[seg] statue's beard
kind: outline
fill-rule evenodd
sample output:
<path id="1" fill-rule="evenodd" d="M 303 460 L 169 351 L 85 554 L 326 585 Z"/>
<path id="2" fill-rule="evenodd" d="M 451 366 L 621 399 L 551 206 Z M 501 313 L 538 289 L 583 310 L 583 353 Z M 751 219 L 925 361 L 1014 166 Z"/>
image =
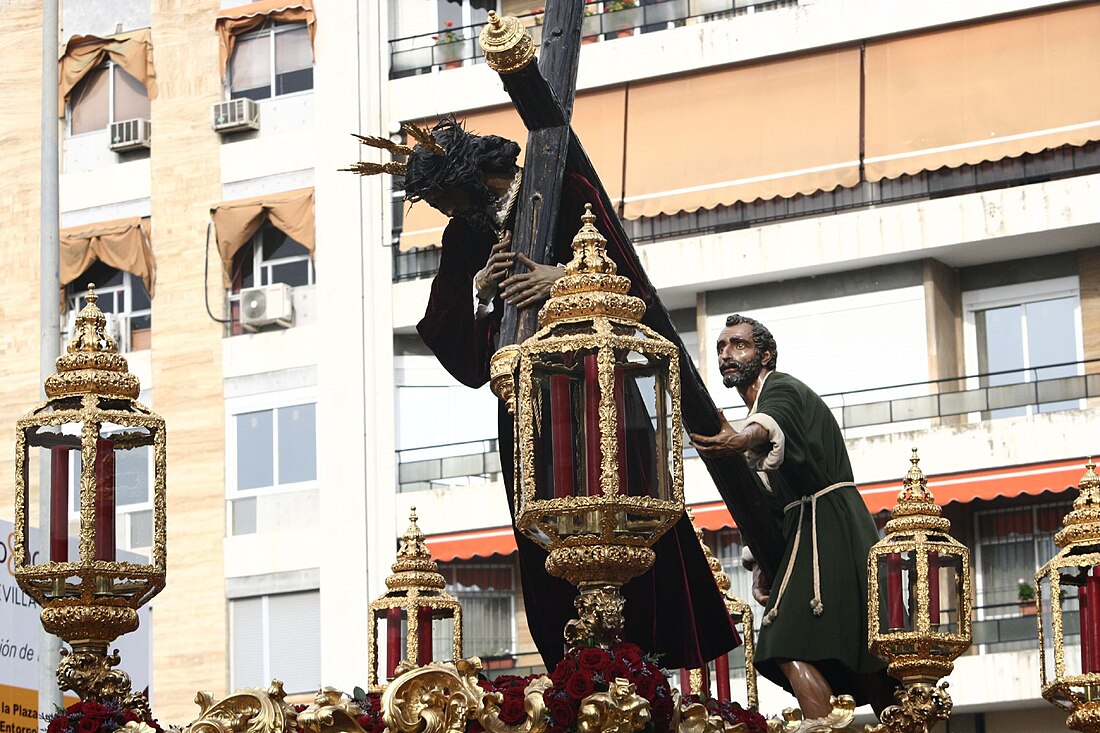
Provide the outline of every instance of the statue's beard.
<path id="1" fill-rule="evenodd" d="M 725 387 L 730 388 L 740 388 L 749 386 L 755 381 L 762 368 L 762 361 L 759 355 L 755 355 L 749 362 L 745 363 L 733 362 L 734 370 L 723 372 L 722 378 Z"/>

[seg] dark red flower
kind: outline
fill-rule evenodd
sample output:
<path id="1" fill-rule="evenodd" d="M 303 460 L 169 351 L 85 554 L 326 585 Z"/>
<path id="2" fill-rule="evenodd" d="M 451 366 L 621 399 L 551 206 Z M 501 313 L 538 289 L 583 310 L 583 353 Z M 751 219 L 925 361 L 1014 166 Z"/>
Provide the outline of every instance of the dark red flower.
<path id="1" fill-rule="evenodd" d="M 636 693 L 640 696 L 648 700 L 652 701 L 656 698 L 657 680 L 653 675 L 645 674 L 647 675 L 639 675 L 632 680 L 636 687 Z"/>
<path id="2" fill-rule="evenodd" d="M 524 701 L 522 697 L 506 697 L 500 709 L 500 720 L 504 723 L 510 725 L 515 725 L 524 721 L 526 717 L 526 713 L 524 705 Z"/>
<path id="3" fill-rule="evenodd" d="M 569 697 L 577 701 L 582 700 L 594 691 L 594 674 L 589 670 L 583 669 L 579 669 L 570 676 L 565 685 L 565 689 Z"/>
<path id="4" fill-rule="evenodd" d="M 554 719 L 554 728 L 568 728 L 575 723 L 577 710 L 575 703 L 567 697 L 557 697 L 548 702 L 548 709 L 550 716 Z"/>
<path id="5" fill-rule="evenodd" d="M 59 715 L 50 720 L 47 729 L 47 733 L 65 733 L 68 729 L 70 721 L 68 717 L 64 715 Z"/>
<path id="6" fill-rule="evenodd" d="M 652 718 L 656 730 L 660 730 L 667 726 L 672 717 L 673 707 L 671 696 L 666 695 L 657 697 L 651 701 L 651 708 Z"/>
<path id="7" fill-rule="evenodd" d="M 622 678 L 630 680 L 633 679 L 633 672 L 621 661 L 615 661 L 609 665 L 604 674 L 609 684 L 617 678 Z"/>
<path id="8" fill-rule="evenodd" d="M 103 725 L 103 720 L 95 716 L 85 714 L 80 717 L 76 724 L 76 729 L 77 733 L 97 733 Z"/>
<path id="9" fill-rule="evenodd" d="M 577 659 L 579 667 L 583 669 L 587 669 L 596 672 L 602 672 L 606 670 L 611 662 L 611 658 L 608 652 L 602 649 L 596 648 L 582 648 Z"/>
<path id="10" fill-rule="evenodd" d="M 550 675 L 552 682 L 557 686 L 563 686 L 572 674 L 576 671 L 577 667 L 576 662 L 572 659 L 568 657 L 558 663 L 554 670 Z"/>

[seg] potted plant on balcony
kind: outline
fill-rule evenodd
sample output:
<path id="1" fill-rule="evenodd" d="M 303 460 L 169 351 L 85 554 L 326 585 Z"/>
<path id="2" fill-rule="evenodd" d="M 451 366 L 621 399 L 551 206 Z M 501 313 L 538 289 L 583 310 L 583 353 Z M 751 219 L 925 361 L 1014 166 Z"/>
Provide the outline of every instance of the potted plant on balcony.
<path id="1" fill-rule="evenodd" d="M 454 29 L 454 22 L 446 21 L 442 32 L 432 37 L 435 42 L 434 61 L 447 69 L 456 68 L 461 65 L 466 46 L 464 37 L 460 31 Z"/>
<path id="2" fill-rule="evenodd" d="M 642 9 L 638 5 L 638 0 L 607 0 L 604 2 L 603 27 L 607 38 L 617 38 L 633 35 L 634 29 L 642 24 Z"/>
<path id="3" fill-rule="evenodd" d="M 1036 592 L 1034 586 L 1021 577 L 1018 581 L 1018 600 L 1021 612 L 1023 616 L 1035 615 L 1037 611 L 1035 600 L 1036 598 Z"/>

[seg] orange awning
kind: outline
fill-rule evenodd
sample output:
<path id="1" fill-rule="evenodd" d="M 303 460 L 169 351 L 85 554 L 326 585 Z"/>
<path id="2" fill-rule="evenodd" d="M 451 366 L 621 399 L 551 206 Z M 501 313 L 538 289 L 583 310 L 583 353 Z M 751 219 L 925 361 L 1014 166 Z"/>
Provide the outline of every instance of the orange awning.
<path id="1" fill-rule="evenodd" d="M 432 557 L 436 562 L 444 562 L 496 555 L 508 555 L 515 552 L 517 548 L 513 531 L 511 527 L 492 528 L 429 536 L 424 539 Z"/>
<path id="2" fill-rule="evenodd" d="M 994 499 L 1000 497 L 1033 496 L 1048 492 L 1062 492 L 1076 487 L 1084 472 L 1084 464 L 1080 458 L 1061 461 L 956 473 L 928 477 L 928 486 L 940 506 L 950 503 Z M 441 562 L 511 554 L 517 548 L 511 527 L 498 527 L 430 536 L 425 540 L 434 560 Z M 895 506 L 901 483 L 901 478 L 895 481 L 879 482 L 861 486 L 860 492 L 872 515 Z M 703 530 L 715 531 L 736 526 L 723 502 L 709 502 L 692 506 L 695 524 Z"/>

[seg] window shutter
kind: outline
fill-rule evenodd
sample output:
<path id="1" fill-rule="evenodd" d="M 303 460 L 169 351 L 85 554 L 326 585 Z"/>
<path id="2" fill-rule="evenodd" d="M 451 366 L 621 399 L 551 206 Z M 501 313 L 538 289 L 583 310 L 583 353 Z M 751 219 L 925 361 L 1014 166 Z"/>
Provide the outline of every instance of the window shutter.
<path id="1" fill-rule="evenodd" d="M 270 595 L 268 612 L 270 669 L 272 676 L 283 681 L 285 690 L 289 693 L 311 692 L 320 688 L 320 591 Z"/>
<path id="2" fill-rule="evenodd" d="M 246 687 L 266 687 L 271 681 L 264 679 L 264 641 L 261 597 L 230 601 L 231 631 L 231 689 L 238 689 Z"/>

